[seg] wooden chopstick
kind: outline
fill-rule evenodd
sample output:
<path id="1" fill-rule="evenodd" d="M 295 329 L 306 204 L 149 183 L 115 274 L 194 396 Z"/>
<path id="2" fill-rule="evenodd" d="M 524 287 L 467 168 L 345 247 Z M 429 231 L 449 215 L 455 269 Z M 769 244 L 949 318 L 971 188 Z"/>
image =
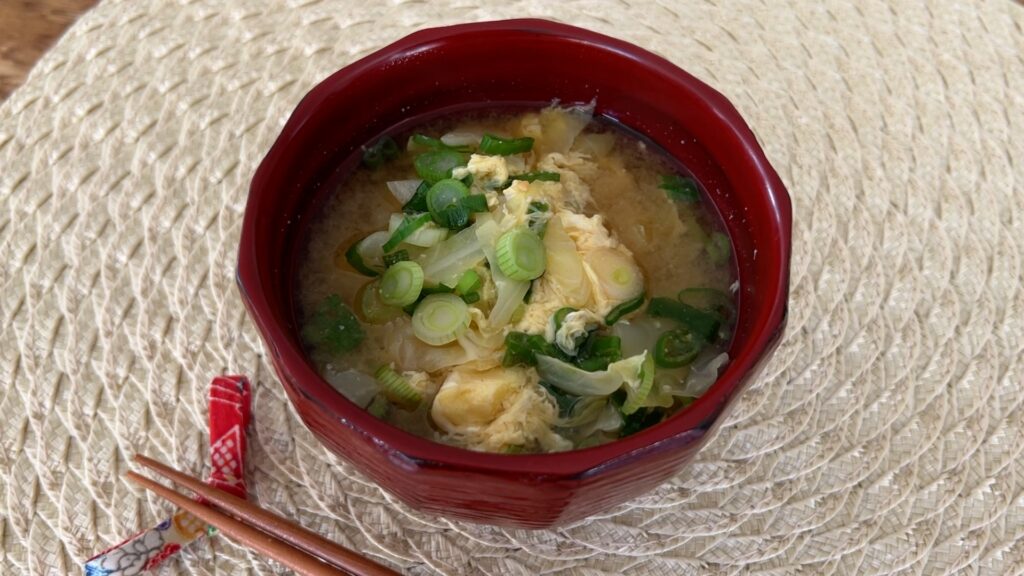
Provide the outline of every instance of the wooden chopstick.
<path id="1" fill-rule="evenodd" d="M 194 501 L 145 477 L 129 472 L 128 477 L 220 529 L 230 536 L 287 565 L 301 574 L 341 574 L 338 570 L 320 561 L 328 562 L 357 576 L 399 576 L 396 572 L 365 557 L 243 499 L 218 489 L 146 456 L 138 455 L 133 459 L 141 465 L 189 489 L 206 499 L 218 508 L 238 517 L 234 518 Z M 268 539 L 279 545 L 272 550 L 259 547 Z M 290 564 L 290 558 L 303 558 L 301 566 Z M 230 527 L 217 524 L 226 518 Z M 258 536 L 255 540 L 247 539 L 253 532 Z M 243 531 L 236 533 L 231 531 L 241 526 Z"/>
<path id="2" fill-rule="evenodd" d="M 125 474 L 130 479 L 219 529 L 225 534 L 258 551 L 280 562 L 303 576 L 333 575 L 346 576 L 345 572 L 310 555 L 272 536 L 211 508 L 197 503 L 189 498 L 161 485 L 150 479 L 130 471 Z"/>

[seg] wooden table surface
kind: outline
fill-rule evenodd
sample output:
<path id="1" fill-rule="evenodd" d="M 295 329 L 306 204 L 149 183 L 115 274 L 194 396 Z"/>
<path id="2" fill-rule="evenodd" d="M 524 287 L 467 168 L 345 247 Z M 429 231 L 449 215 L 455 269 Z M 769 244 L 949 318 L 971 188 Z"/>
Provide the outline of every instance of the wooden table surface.
<path id="1" fill-rule="evenodd" d="M 96 4 L 97 0 L 0 0 L 0 101 L 4 100 L 12 91 L 22 83 L 33 65 L 79 15 Z"/>

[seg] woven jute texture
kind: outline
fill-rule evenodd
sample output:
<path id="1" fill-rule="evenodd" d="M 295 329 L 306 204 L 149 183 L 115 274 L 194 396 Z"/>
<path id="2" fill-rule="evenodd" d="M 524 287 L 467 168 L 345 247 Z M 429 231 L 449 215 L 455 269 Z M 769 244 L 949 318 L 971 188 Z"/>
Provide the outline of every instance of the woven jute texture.
<path id="1" fill-rule="evenodd" d="M 249 374 L 255 385 L 250 487 L 255 501 L 411 574 L 1024 574 L 1024 148 L 1024 8 L 1010 1 L 694 0 L 676 3 L 512 0 L 482 6 L 477 0 L 401 2 L 106 1 L 79 20 L 0 110 L 0 504 L 3 574 L 78 574 L 83 558 L 158 520 L 168 508 L 122 480 L 130 454 L 145 452 L 200 475 L 206 460 L 206 390 L 211 376 L 225 372 Z M 320 446 L 300 423 L 271 371 L 233 282 L 236 248 L 249 179 L 296 103 L 315 83 L 345 64 L 423 26 L 525 15 L 548 17 L 611 34 L 659 52 L 725 93 L 748 120 L 795 201 L 791 312 L 787 336 L 760 379 L 743 392 L 727 422 L 687 470 L 646 496 L 576 525 L 553 531 L 508 530 L 446 521 L 409 510 Z M 284 569 L 220 537 L 181 553 L 161 574 L 278 574 Z"/>

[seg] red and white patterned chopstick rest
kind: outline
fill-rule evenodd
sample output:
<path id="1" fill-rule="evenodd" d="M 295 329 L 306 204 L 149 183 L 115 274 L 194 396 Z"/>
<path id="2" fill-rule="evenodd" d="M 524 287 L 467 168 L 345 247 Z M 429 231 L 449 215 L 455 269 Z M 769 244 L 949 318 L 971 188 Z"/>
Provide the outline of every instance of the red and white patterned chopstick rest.
<path id="1" fill-rule="evenodd" d="M 210 386 L 209 413 L 211 473 L 207 483 L 245 499 L 244 467 L 246 450 L 246 430 L 251 416 L 251 395 L 250 384 L 244 376 L 222 376 L 214 379 Z M 85 576 L 131 576 L 154 567 L 186 545 L 201 538 L 214 530 L 188 512 L 179 510 L 152 529 L 144 531 L 86 561 Z"/>

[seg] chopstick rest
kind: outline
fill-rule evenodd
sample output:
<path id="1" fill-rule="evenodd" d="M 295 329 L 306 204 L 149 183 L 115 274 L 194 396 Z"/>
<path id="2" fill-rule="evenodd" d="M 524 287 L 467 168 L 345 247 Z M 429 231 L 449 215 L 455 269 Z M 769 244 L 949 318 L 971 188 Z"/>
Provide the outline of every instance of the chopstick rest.
<path id="1" fill-rule="evenodd" d="M 220 376 L 212 380 L 209 396 L 209 415 L 211 472 L 207 483 L 245 499 L 244 467 L 246 448 L 246 431 L 251 415 L 251 391 L 249 381 L 243 376 Z M 182 548 L 214 530 L 185 510 L 177 510 L 174 514 L 153 528 L 139 533 L 87 560 L 84 567 L 86 576 L 131 576 L 155 567 Z"/>

